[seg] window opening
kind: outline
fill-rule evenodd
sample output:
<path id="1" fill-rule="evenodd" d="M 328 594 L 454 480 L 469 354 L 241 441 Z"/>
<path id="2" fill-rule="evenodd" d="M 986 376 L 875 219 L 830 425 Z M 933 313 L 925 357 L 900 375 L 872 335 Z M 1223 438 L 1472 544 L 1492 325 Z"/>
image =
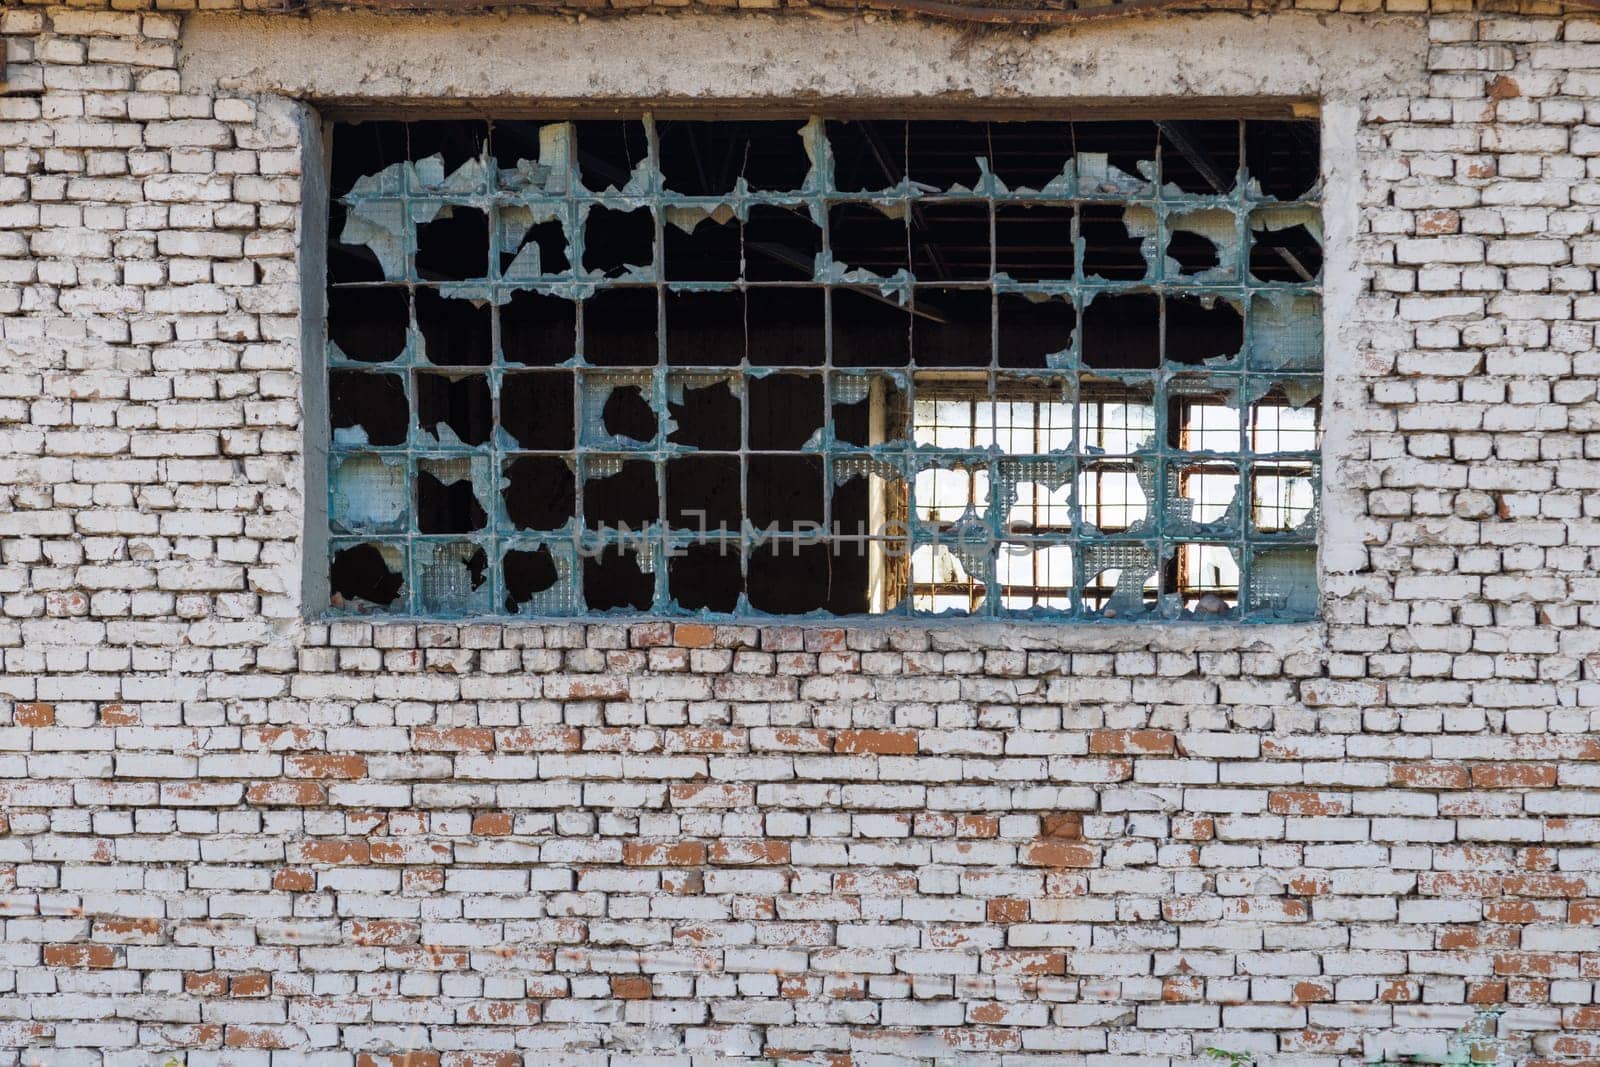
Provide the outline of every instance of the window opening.
<path id="1" fill-rule="evenodd" d="M 1280 121 L 657 120 L 647 115 L 617 121 L 374 122 L 334 126 L 327 311 L 331 607 L 336 613 L 426 616 L 962 616 L 1067 619 L 1289 620 L 1315 614 L 1320 431 L 1322 237 L 1316 124 Z"/>

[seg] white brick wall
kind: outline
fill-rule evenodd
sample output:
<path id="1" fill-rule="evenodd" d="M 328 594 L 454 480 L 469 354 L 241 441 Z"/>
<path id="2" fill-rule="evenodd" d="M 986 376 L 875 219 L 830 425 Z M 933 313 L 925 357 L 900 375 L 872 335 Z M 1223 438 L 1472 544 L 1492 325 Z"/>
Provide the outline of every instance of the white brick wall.
<path id="1" fill-rule="evenodd" d="M 831 1064 L 1196 1063 L 1213 1046 L 1310 1065 L 1452 1051 L 1483 1008 L 1503 1008 L 1499 1062 L 1578 1063 L 1600 1059 L 1600 727 L 1596 352 L 1600 114 L 1600 16 L 1435 3 L 1417 93 L 1370 92 L 1355 101 L 1352 315 L 1355 376 L 1327 416 L 1343 462 L 1328 474 L 1344 528 L 1326 584 L 1325 624 L 1281 630 L 1064 630 L 311 624 L 300 621 L 299 131 L 293 101 L 180 81 L 184 15 L 118 1 L 0 11 L 7 66 L 0 107 L 0 1063 L 335 1063 L 410 1067 L 735 1061 Z M 1380 15 L 1376 3 L 1326 3 L 1329 30 Z M 816 20 L 808 31 L 822 44 L 851 24 Z M 1111 47 L 1139 25 L 1095 29 Z"/>

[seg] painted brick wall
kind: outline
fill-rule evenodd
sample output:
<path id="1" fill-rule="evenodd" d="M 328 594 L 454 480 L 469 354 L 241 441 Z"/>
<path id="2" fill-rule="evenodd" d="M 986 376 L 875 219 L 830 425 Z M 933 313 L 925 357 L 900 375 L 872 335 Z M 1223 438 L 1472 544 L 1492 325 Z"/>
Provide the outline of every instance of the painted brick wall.
<path id="1" fill-rule="evenodd" d="M 1248 631 L 305 624 L 300 618 L 299 131 L 290 101 L 179 87 L 183 13 L 117 2 L 0 10 L 8 66 L 0 110 L 0 1057 L 0 1062 L 250 1064 L 476 1067 L 562 1063 L 1074 1064 L 1199 1063 L 1210 1046 L 1329 1066 L 1408 1052 L 1463 1055 L 1476 1027 L 1479 1057 L 1546 1065 L 1600 1060 L 1600 739 L 1596 738 L 1600 518 L 1595 269 L 1600 260 L 1600 18 L 1546 8 L 1478 14 L 1439 4 L 1429 18 L 1426 92 L 1367 100 L 1356 146 L 1361 177 L 1359 374 L 1328 414 L 1343 459 L 1329 475 L 1355 547 L 1329 566 L 1324 625 Z"/>

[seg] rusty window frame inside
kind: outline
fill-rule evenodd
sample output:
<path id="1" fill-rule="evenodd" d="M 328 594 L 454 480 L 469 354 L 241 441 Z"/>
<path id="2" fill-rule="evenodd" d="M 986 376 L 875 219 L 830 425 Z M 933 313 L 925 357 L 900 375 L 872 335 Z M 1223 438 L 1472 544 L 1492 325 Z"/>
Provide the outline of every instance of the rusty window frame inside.
<path id="1" fill-rule="evenodd" d="M 334 127 L 327 323 L 331 613 L 437 617 L 975 617 L 1283 621 L 1315 614 L 1322 350 L 1320 189 L 1316 124 L 1266 119 L 1091 122 L 892 120 L 658 121 L 647 114 L 627 119 L 368 122 Z M 968 486 L 959 513 L 931 515 L 918 491 L 949 476 Z M 956 446 L 924 417 L 934 401 L 963 407 L 971 427 Z M 1196 432 L 1204 410 L 1230 412 L 1233 430 Z M 1041 437 L 1037 421 L 1070 412 L 1070 429 Z M 1050 499 L 1050 523 L 1014 518 Z M 1226 504 L 1201 485 L 1233 479 Z"/>

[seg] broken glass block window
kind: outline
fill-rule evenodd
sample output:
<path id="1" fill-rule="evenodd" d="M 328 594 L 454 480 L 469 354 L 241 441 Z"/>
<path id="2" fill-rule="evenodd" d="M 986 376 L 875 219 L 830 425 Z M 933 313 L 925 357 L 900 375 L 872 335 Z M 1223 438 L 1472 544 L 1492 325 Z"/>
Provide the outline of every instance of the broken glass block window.
<path id="1" fill-rule="evenodd" d="M 1055 620 L 1274 621 L 1314 616 L 1320 458 L 1322 218 L 1318 126 L 1289 120 L 987 121 L 780 119 L 708 121 L 628 118 L 344 123 L 332 130 L 326 324 L 331 610 L 403 617 L 1005 618 Z"/>

